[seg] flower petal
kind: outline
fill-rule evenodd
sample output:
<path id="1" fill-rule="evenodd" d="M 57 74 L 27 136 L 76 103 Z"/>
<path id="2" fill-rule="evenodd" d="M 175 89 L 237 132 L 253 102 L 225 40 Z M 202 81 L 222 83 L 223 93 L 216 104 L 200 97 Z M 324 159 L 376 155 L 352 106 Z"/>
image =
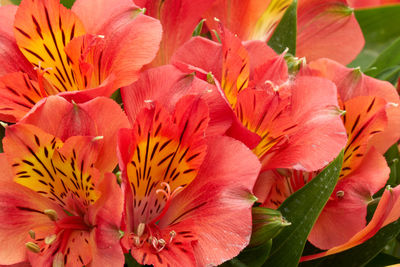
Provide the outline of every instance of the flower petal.
<path id="1" fill-rule="evenodd" d="M 34 81 L 30 80 L 27 74 L 24 74 L 20 72 L 14 72 L 0 77 L 0 118 L 5 121 L 10 122 L 16 122 L 20 120 L 27 113 L 28 113 L 33 106 L 43 98 L 39 90 L 38 84 Z"/>
<path id="2" fill-rule="evenodd" d="M 94 218 L 96 229 L 92 233 L 90 239 L 93 258 L 90 266 L 122 266 L 124 262 L 123 252 L 120 243 L 120 235 L 119 231 L 123 212 L 123 195 L 120 187 L 118 186 L 116 178 L 112 173 L 106 173 L 103 179 L 98 183 L 97 188 L 101 194 L 100 198 L 96 201 L 90 211 L 90 217 Z"/>
<path id="3" fill-rule="evenodd" d="M 13 182 L 13 173 L 11 168 L 11 164 L 8 160 L 6 155 L 2 153 L 0 156 L 0 165 L 3 173 L 1 176 L 0 183 L 2 190 L 0 193 L 0 217 L 2 221 L 0 229 L 0 240 L 2 244 L 8 244 L 0 250 L 0 264 L 15 264 L 27 260 L 27 250 L 24 244 L 30 240 L 28 231 L 37 228 L 52 228 L 53 223 L 48 216 L 44 215 L 44 210 L 49 209 L 53 209 L 59 212 L 63 212 L 60 207 L 48 199 L 25 187 Z"/>
<path id="4" fill-rule="evenodd" d="M 330 199 L 315 224 L 308 238 L 311 243 L 321 249 L 328 249 L 345 243 L 365 227 L 368 202 L 376 192 L 384 186 L 389 176 L 390 171 L 383 156 L 374 149 L 370 149 L 357 169 L 338 183 Z"/>
<path id="5" fill-rule="evenodd" d="M 204 134 L 208 121 L 208 111 L 205 102 L 194 96 L 188 96 L 181 99 L 177 104 L 173 118 L 161 107 L 157 103 L 148 109 L 143 109 L 136 119 L 133 129 L 128 131 L 124 130 L 119 133 L 119 150 L 122 155 L 120 167 L 123 173 L 125 182 L 133 196 L 133 208 L 127 211 L 129 217 L 135 220 L 127 222 L 130 231 L 135 232 L 140 223 L 149 223 L 158 217 L 167 201 L 163 194 L 157 194 L 157 190 L 166 190 L 171 193 L 178 188 L 186 188 L 195 177 L 206 153 L 206 145 L 204 139 Z M 167 187 L 162 183 L 168 183 Z"/>
<path id="6" fill-rule="evenodd" d="M 77 86 L 75 82 L 70 64 L 70 60 L 65 53 L 64 49 L 70 40 L 85 33 L 84 26 L 75 14 L 55 0 L 37 1 L 27 0 L 22 2 L 17 11 L 15 18 L 15 35 L 17 43 L 21 51 L 30 62 L 35 66 L 45 69 L 44 77 L 49 80 L 56 90 L 60 92 L 78 90 Z"/>
<path id="7" fill-rule="evenodd" d="M 88 33 L 102 35 L 108 35 L 119 27 L 128 23 L 132 20 L 133 14 L 138 7 L 130 0 L 92 0 L 94 1 L 76 0 L 71 9 L 76 14 L 77 14 L 82 21 Z"/>
<path id="8" fill-rule="evenodd" d="M 146 14 L 152 17 L 159 19 L 163 27 L 163 39 L 160 46 L 160 50 L 155 60 L 149 65 L 154 66 L 158 66 L 170 63 L 170 59 L 173 54 L 183 43 L 191 38 L 192 34 L 202 15 L 212 4 L 213 0 L 172 0 L 168 1 L 158 0 L 155 1 L 151 0 L 138 1 L 139 6 L 146 8 Z"/>
<path id="9" fill-rule="evenodd" d="M 117 162 L 116 149 L 117 139 L 116 135 L 118 130 L 123 127 L 128 127 L 129 123 L 125 115 L 118 104 L 108 98 L 99 97 L 83 104 L 72 104 L 60 97 L 56 96 L 50 96 L 39 105 L 34 108 L 23 120 L 23 122 L 33 124 L 64 141 L 68 138 L 75 135 L 102 136 L 104 144 L 99 154 L 104 155 L 98 159 L 95 164 L 96 168 L 103 171 L 113 171 Z M 62 124 L 58 123 L 61 121 L 65 122 Z"/>
<path id="10" fill-rule="evenodd" d="M 383 227 L 393 222 L 399 218 L 400 214 L 400 187 L 398 186 L 392 189 L 390 188 L 385 190 L 374 213 L 373 217 L 367 226 L 356 234 L 350 240 L 343 244 L 332 248 L 324 252 L 312 255 L 304 256 L 301 259 L 301 261 L 306 261 L 314 259 L 341 252 L 361 244 L 366 241 L 374 235 Z"/>
<path id="11" fill-rule="evenodd" d="M 307 61 L 312 61 L 319 58 L 329 58 L 337 61 L 343 64 L 348 64 L 354 59 L 364 46 L 364 38 L 361 30 L 354 16 L 352 9 L 347 6 L 346 0 L 331 0 L 327 1 L 313 0 L 300 0 L 298 7 L 298 27 L 296 56 L 302 57 L 306 57 Z M 344 42 L 353 45 L 342 45 Z"/>
<path id="12" fill-rule="evenodd" d="M 138 81 L 127 87 L 121 88 L 121 94 L 124 104 L 125 110 L 132 124 L 133 124 L 139 111 L 146 106 L 146 102 L 155 101 L 161 104 L 171 112 L 172 112 L 178 100 L 185 95 L 192 94 L 198 95 L 207 102 L 210 112 L 210 121 L 207 130 L 207 135 L 224 134 L 231 124 L 231 109 L 219 93 L 216 87 L 192 75 L 186 74 L 169 65 L 149 69 L 142 73 Z"/>
<path id="13" fill-rule="evenodd" d="M 183 191 L 173 199 L 171 205 L 159 224 L 161 228 L 168 226 L 176 231 L 177 236 L 189 240 L 194 239 L 198 240 L 192 243 L 196 260 L 197 266 L 217 265 L 235 256 L 248 244 L 251 232 L 251 209 L 254 199 L 251 194 L 252 188 L 258 174 L 260 165 L 256 157 L 241 143 L 228 137 L 213 137 L 208 139 L 208 153 L 195 180 Z M 173 243 L 171 247 L 178 245 Z M 186 249 L 191 248 L 186 245 Z"/>

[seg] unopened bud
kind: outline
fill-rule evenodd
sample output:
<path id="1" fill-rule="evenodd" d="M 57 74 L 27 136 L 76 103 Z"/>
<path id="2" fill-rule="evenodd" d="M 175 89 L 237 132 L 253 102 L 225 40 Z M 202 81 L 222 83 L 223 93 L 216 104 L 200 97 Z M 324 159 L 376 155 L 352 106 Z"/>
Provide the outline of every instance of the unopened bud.
<path id="1" fill-rule="evenodd" d="M 28 242 L 25 244 L 27 249 L 34 253 L 38 253 L 40 252 L 40 248 L 36 243 L 30 242 Z"/>
<path id="2" fill-rule="evenodd" d="M 252 209 L 253 223 L 253 230 L 249 246 L 252 247 L 257 246 L 263 244 L 274 237 L 279 234 L 282 229 L 287 226 L 291 225 L 291 223 L 284 219 L 280 211 L 266 208 L 259 207 L 255 207 Z"/>

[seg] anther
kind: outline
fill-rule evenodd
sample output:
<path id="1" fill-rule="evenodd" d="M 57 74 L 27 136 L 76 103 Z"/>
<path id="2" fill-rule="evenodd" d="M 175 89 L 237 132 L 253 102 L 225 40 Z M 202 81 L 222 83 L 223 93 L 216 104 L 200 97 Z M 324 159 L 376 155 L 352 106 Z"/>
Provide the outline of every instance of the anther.
<path id="1" fill-rule="evenodd" d="M 145 224 L 143 223 L 139 223 L 137 230 L 137 236 L 140 237 L 143 235 L 145 228 Z"/>
<path id="2" fill-rule="evenodd" d="M 169 242 L 170 244 L 176 235 L 177 235 L 175 231 L 173 229 L 171 232 L 170 230 L 169 236 L 170 234 L 170 238 Z"/>
<path id="3" fill-rule="evenodd" d="M 4 128 L 5 128 L 9 125 L 8 124 L 2 121 L 0 121 L 0 125 Z"/>
<path id="4" fill-rule="evenodd" d="M 56 240 L 57 236 L 56 234 L 52 234 L 52 235 L 45 237 L 45 244 L 50 245 Z"/>
<path id="5" fill-rule="evenodd" d="M 166 245 L 166 241 L 163 239 L 159 239 L 158 241 L 158 245 L 162 246 L 156 250 L 158 251 L 156 252 L 159 252 L 164 249 L 164 248 Z"/>
<path id="6" fill-rule="evenodd" d="M 46 209 L 45 211 L 44 209 L 44 214 L 48 216 L 52 221 L 56 221 L 58 218 L 57 212 L 55 210 L 51 209 Z"/>
<path id="7" fill-rule="evenodd" d="M 35 233 L 33 230 L 29 230 L 28 232 L 31 238 L 35 240 L 36 239 L 35 236 L 36 238 Z"/>
<path id="8" fill-rule="evenodd" d="M 336 192 L 336 196 L 339 198 L 343 198 L 345 193 L 343 192 L 345 191 L 340 190 Z"/>
<path id="9" fill-rule="evenodd" d="M 28 242 L 25 244 L 27 249 L 34 253 L 38 253 L 40 252 L 40 248 L 36 243 L 30 242 Z"/>

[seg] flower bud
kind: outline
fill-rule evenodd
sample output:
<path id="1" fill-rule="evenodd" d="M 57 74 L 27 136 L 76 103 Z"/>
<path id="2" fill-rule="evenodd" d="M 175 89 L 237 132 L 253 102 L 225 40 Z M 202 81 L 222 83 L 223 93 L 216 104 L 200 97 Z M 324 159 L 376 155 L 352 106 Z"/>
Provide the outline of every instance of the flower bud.
<path id="1" fill-rule="evenodd" d="M 253 229 L 249 247 L 252 247 L 260 245 L 264 243 L 278 235 L 283 228 L 287 226 L 291 225 L 291 223 L 285 220 L 280 212 L 281 211 L 265 208 L 259 207 L 255 207 L 252 209 L 253 223 Z"/>

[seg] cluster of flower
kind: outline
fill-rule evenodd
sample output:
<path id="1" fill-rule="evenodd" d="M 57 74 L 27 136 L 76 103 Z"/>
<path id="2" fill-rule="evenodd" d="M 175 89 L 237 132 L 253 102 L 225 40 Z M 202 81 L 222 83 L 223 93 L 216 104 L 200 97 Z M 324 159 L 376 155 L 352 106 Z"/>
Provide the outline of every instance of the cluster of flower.
<path id="1" fill-rule="evenodd" d="M 275 209 L 287 198 L 310 181 L 344 149 L 344 159 L 338 184 L 307 239 L 314 245 L 327 252 L 302 258 L 306 260 L 345 250 L 359 244 L 373 235 L 382 227 L 398 219 L 400 187 L 386 189 L 371 221 L 366 225 L 367 206 L 374 194 L 385 186 L 390 170 L 382 154 L 400 137 L 400 118 L 399 97 L 392 84 L 368 77 L 359 70 L 345 67 L 360 51 L 364 43 L 363 35 L 346 1 L 299 0 L 296 57 L 286 50 L 279 55 L 266 44 L 292 1 L 154 0 L 77 0 L 70 10 L 55 0 L 23 0 L 19 6 L 8 5 L 0 7 L 0 119 L 5 122 L 4 152 L 0 154 L 0 264 L 28 263 L 35 266 L 124 266 L 124 253 L 130 252 L 138 263 L 159 266 L 203 266 L 218 265 L 234 257 L 248 245 L 252 232 L 252 208 L 256 200 L 260 206 Z M 124 109 L 110 97 L 118 88 L 121 94 Z M 191 38 L 194 30 L 201 36 Z M 361 0 L 350 3 L 356 7 Z"/>

